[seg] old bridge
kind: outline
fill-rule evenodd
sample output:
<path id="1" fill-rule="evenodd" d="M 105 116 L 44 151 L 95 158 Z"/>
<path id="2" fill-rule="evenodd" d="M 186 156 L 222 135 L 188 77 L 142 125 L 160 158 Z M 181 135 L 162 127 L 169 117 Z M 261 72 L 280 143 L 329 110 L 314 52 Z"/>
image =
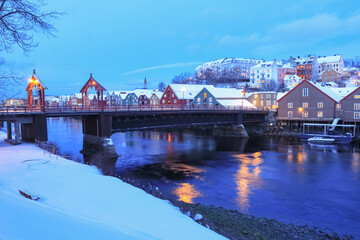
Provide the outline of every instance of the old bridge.
<path id="1" fill-rule="evenodd" d="M 221 107 L 207 108 L 187 106 L 171 106 L 143 107 L 136 106 L 110 107 L 100 106 L 102 107 L 89 107 L 85 108 L 73 107 L 58 107 L 54 108 L 44 107 L 16 107 L 10 108 L 4 107 L 0 108 L 0 127 L 4 126 L 4 122 L 7 122 L 7 141 L 17 144 L 21 142 L 21 139 L 31 141 L 47 141 L 47 117 L 82 117 L 83 134 L 99 137 L 109 137 L 114 132 L 155 128 L 187 126 L 206 125 L 216 125 L 257 123 L 264 122 L 267 115 L 268 111 L 264 110 L 244 108 L 229 108 Z"/>

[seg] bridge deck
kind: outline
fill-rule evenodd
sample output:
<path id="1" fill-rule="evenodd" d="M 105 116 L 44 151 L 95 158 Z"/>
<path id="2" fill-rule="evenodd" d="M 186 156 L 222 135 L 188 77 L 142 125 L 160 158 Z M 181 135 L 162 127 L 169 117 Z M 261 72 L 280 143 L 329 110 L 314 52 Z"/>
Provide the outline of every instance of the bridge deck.
<path id="1" fill-rule="evenodd" d="M 8 116 L 24 116 L 45 115 L 48 117 L 56 117 L 79 116 L 85 116 L 98 115 L 102 113 L 110 116 L 129 115 L 142 115 L 157 114 L 182 113 L 186 112 L 197 113 L 237 113 L 241 112 L 245 114 L 267 114 L 268 110 L 256 108 L 228 107 L 229 108 L 219 107 L 181 106 L 126 106 L 106 107 L 102 108 L 94 107 L 83 108 L 73 106 L 75 107 L 53 107 L 39 108 L 17 107 L 0 107 L 0 118 Z"/>

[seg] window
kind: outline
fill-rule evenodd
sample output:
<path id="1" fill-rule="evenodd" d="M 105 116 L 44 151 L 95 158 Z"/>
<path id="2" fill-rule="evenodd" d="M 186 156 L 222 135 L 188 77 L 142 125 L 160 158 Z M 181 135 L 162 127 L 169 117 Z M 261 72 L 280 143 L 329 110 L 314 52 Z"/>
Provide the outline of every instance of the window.
<path id="1" fill-rule="evenodd" d="M 263 94 L 260 95 L 261 99 L 263 99 Z"/>
<path id="2" fill-rule="evenodd" d="M 293 111 L 288 111 L 288 117 L 293 117 Z"/>
<path id="3" fill-rule="evenodd" d="M 360 110 L 360 104 L 358 103 L 354 103 L 354 110 Z"/>
<path id="4" fill-rule="evenodd" d="M 293 103 L 288 103 L 288 108 L 293 108 Z"/>
<path id="5" fill-rule="evenodd" d="M 178 100 L 174 99 L 174 103 L 177 103 L 177 101 Z"/>
<path id="6" fill-rule="evenodd" d="M 360 97 L 360 95 L 354 95 L 354 99 L 359 99 Z"/>
<path id="7" fill-rule="evenodd" d="M 303 88 L 303 96 L 306 97 L 308 96 L 308 88 Z"/>
<path id="8" fill-rule="evenodd" d="M 266 98 L 269 99 L 271 98 L 271 95 L 270 94 L 266 94 Z"/>
<path id="9" fill-rule="evenodd" d="M 162 102 L 163 102 L 164 105 L 165 103 L 165 99 L 164 98 Z"/>
<path id="10" fill-rule="evenodd" d="M 318 108 L 323 108 L 323 102 L 318 102 L 317 105 Z"/>
<path id="11" fill-rule="evenodd" d="M 308 108 L 308 103 L 306 102 L 303 103 L 303 108 Z"/>
<path id="12" fill-rule="evenodd" d="M 156 100 L 156 104 L 159 104 L 159 102 L 160 101 Z"/>
<path id="13" fill-rule="evenodd" d="M 166 97 L 166 94 L 164 94 L 164 97 Z"/>
<path id="14" fill-rule="evenodd" d="M 174 94 L 172 94 L 172 97 L 174 97 Z"/>
<path id="15" fill-rule="evenodd" d="M 360 119 L 360 112 L 354 112 L 354 119 Z"/>
<path id="16" fill-rule="evenodd" d="M 260 105 L 263 106 L 263 100 L 261 100 Z"/>
<path id="17" fill-rule="evenodd" d="M 201 99 L 199 96 L 197 99 L 198 104 L 199 102 L 200 104 Z"/>
<path id="18" fill-rule="evenodd" d="M 341 110 L 341 104 L 339 102 L 337 105 L 336 103 L 336 108 L 337 110 Z"/>
<path id="19" fill-rule="evenodd" d="M 209 100 L 210 104 L 212 101 L 212 97 L 210 97 Z"/>
<path id="20" fill-rule="evenodd" d="M 303 111 L 302 113 L 302 117 L 308 117 L 308 112 L 307 111 Z"/>
<path id="21" fill-rule="evenodd" d="M 257 103 L 255 99 L 253 102 L 253 105 L 256 105 Z"/>
<path id="22" fill-rule="evenodd" d="M 271 106 L 271 100 L 266 100 L 266 104 L 267 106 Z"/>
<path id="23" fill-rule="evenodd" d="M 204 99 L 205 98 L 207 98 L 207 93 L 205 91 L 203 94 Z"/>
<path id="24" fill-rule="evenodd" d="M 318 116 L 320 118 L 324 117 L 323 116 L 323 111 L 318 111 L 317 117 Z"/>

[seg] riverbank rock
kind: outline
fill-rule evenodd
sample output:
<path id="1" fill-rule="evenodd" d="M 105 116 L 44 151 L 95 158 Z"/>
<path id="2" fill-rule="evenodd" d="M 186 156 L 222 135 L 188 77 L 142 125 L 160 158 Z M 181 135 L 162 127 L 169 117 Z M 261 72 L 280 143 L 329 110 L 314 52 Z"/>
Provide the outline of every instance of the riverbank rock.
<path id="1" fill-rule="evenodd" d="M 196 214 L 193 219 L 196 221 L 199 221 L 203 219 L 202 215 L 200 214 Z"/>
<path id="2" fill-rule="evenodd" d="M 249 136 L 245 128 L 241 123 L 240 125 L 222 126 L 216 126 L 213 130 L 213 134 L 214 136 L 231 137 L 242 137 L 246 138 L 249 137 Z"/>

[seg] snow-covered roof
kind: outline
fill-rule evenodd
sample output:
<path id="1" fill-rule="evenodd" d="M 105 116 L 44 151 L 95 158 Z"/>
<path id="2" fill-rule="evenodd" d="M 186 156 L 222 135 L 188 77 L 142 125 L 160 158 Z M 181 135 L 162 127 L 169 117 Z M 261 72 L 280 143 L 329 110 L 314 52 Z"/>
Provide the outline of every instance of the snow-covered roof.
<path id="1" fill-rule="evenodd" d="M 292 69 L 293 68 L 297 68 L 290 63 L 287 63 L 283 65 L 282 68 Z"/>
<path id="2" fill-rule="evenodd" d="M 290 80 L 293 81 L 299 81 L 299 82 L 303 80 L 302 78 L 297 75 L 295 75 L 287 74 L 284 78 L 283 80 L 286 81 Z"/>
<path id="3" fill-rule="evenodd" d="M 163 92 L 156 91 L 158 92 L 154 92 L 153 91 L 152 96 L 154 95 L 158 98 L 160 99 L 162 97 L 163 93 Z"/>
<path id="4" fill-rule="evenodd" d="M 278 100 L 288 93 L 289 92 L 279 92 L 277 95 L 277 100 Z"/>
<path id="5" fill-rule="evenodd" d="M 306 56 L 308 57 L 295 58 L 294 61 L 298 64 L 312 64 L 316 59 L 316 57 L 314 56 Z"/>
<path id="6" fill-rule="evenodd" d="M 338 102 L 356 89 L 358 89 L 355 87 L 351 87 L 339 88 L 328 86 L 322 86 L 321 83 L 314 83 L 310 81 L 307 81 L 311 84 L 333 99 L 337 102 Z"/>
<path id="7" fill-rule="evenodd" d="M 137 89 L 133 91 L 133 94 L 134 92 L 137 97 L 138 97 L 142 95 L 144 95 L 149 98 L 152 96 L 153 90 L 147 89 Z"/>
<path id="8" fill-rule="evenodd" d="M 215 66 L 216 67 L 225 64 L 235 63 L 236 64 L 242 64 L 246 63 L 257 64 L 261 62 L 263 62 L 263 60 L 252 59 L 242 58 L 222 58 L 224 59 L 220 59 L 209 62 L 207 62 L 197 67 L 195 70 L 198 70 L 202 68 L 210 68 Z"/>
<path id="9" fill-rule="evenodd" d="M 204 88 L 210 89 L 215 88 L 213 85 L 201 85 L 183 84 L 169 84 L 170 87 L 174 92 L 178 98 L 179 99 L 192 99 Z"/>
<path id="10" fill-rule="evenodd" d="M 328 67 L 319 73 L 319 75 L 321 75 L 325 72 L 331 69 L 332 70 L 339 74 L 341 74 L 335 70 L 330 66 Z"/>
<path id="11" fill-rule="evenodd" d="M 333 56 L 329 56 L 323 57 L 319 57 L 317 60 L 319 64 L 325 63 L 340 62 L 342 57 L 342 55 L 337 55 Z"/>
<path id="12" fill-rule="evenodd" d="M 212 87 L 214 88 L 206 88 L 218 101 L 218 99 L 233 98 L 244 98 L 244 96 L 242 92 L 242 90 L 238 90 L 234 88 L 218 88 Z"/>
<path id="13" fill-rule="evenodd" d="M 238 107 L 253 108 L 257 108 L 257 107 L 250 103 L 248 100 L 244 99 L 219 99 L 221 100 L 217 100 L 222 106 L 227 107 Z"/>
<path id="14" fill-rule="evenodd" d="M 267 62 L 263 62 L 256 65 L 251 68 L 256 68 L 271 67 L 274 63 L 276 61 L 265 61 Z"/>

